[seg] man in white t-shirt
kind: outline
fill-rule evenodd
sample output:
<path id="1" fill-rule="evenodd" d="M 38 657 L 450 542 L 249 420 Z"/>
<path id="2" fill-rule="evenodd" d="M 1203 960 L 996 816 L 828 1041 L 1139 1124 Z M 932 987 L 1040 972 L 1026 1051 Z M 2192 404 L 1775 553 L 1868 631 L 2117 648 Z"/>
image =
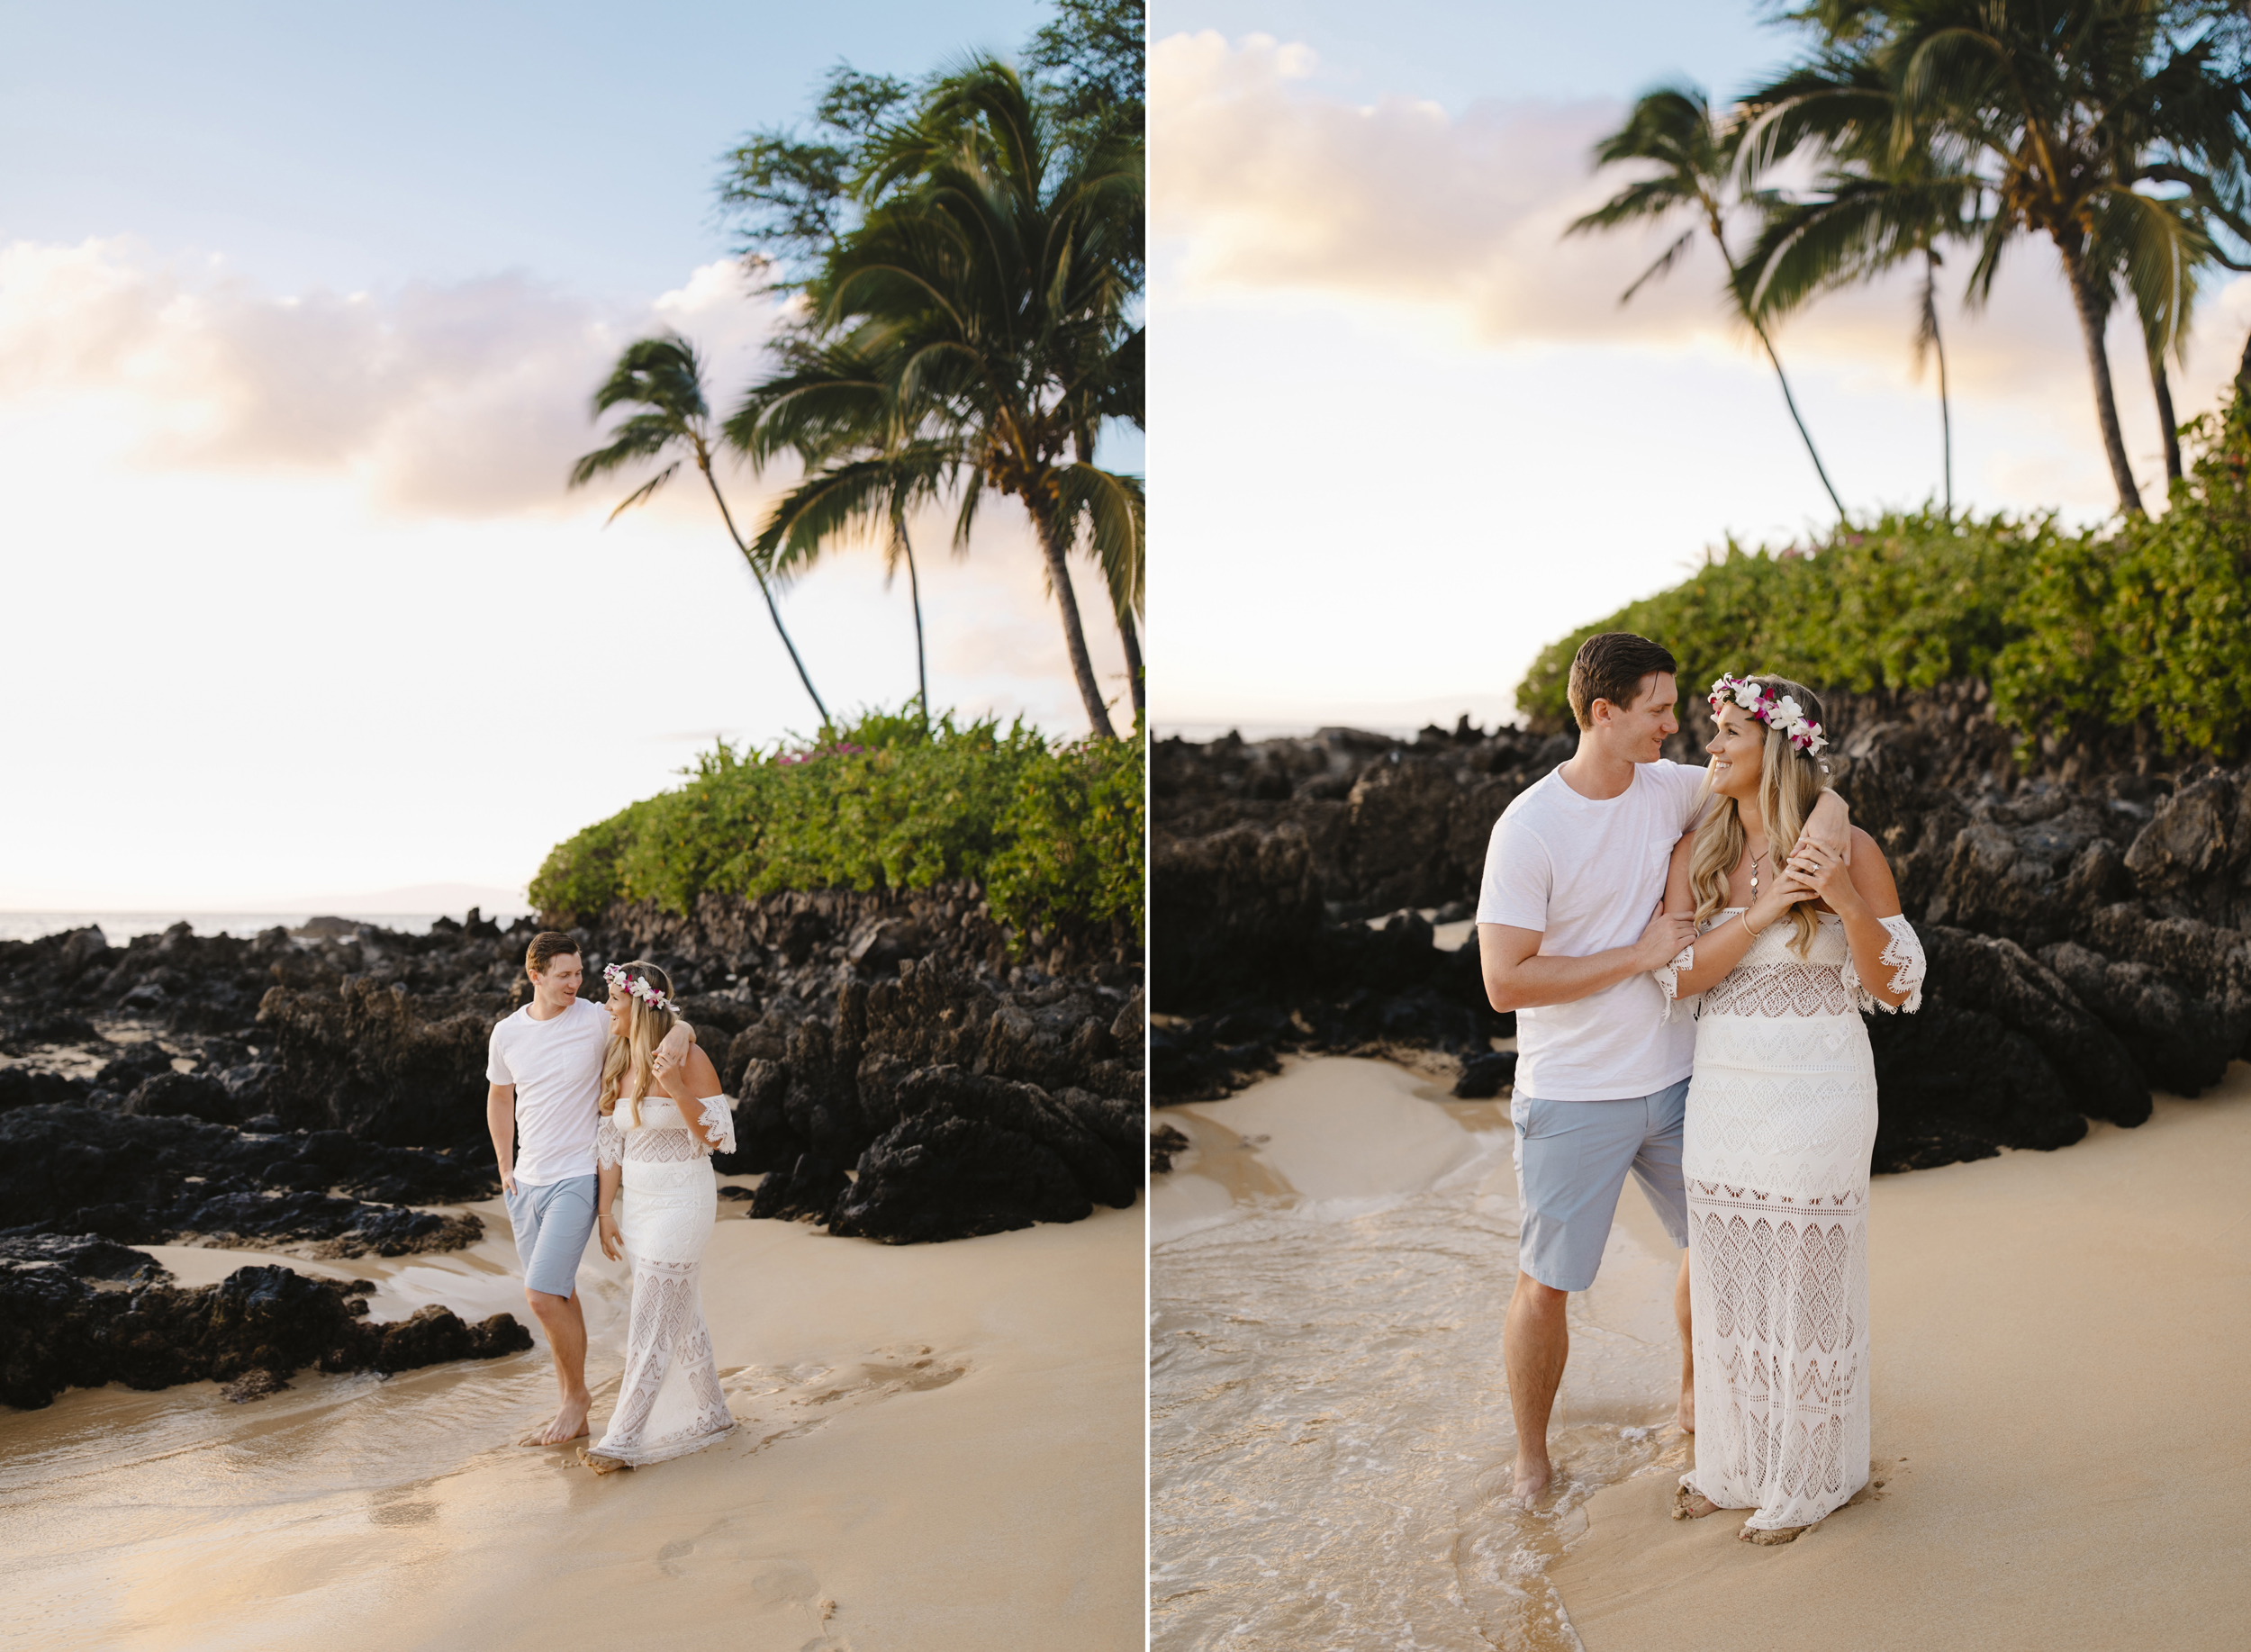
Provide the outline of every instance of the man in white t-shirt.
<path id="1" fill-rule="evenodd" d="M 488 1052 L 488 1121 L 531 1311 L 544 1328 L 554 1359 L 562 1403 L 555 1419 L 526 1434 L 520 1444 L 552 1446 L 586 1436 L 590 1395 L 583 1377 L 587 1335 L 574 1277 L 595 1223 L 597 1177 L 593 1146 L 600 1124 L 599 1089 L 611 1023 L 607 1009 L 577 996 L 584 976 L 576 940 L 567 934 L 543 930 L 530 942 L 525 963 L 533 990 L 530 1002 L 493 1026 Z M 683 1021 L 669 1032 L 655 1058 L 661 1065 L 684 1056 L 693 1034 Z"/>
<path id="2" fill-rule="evenodd" d="M 1703 810 L 1705 770 L 1662 759 L 1662 743 L 1677 731 L 1676 661 L 1666 649 L 1632 633 L 1605 633 L 1587 639 L 1571 665 L 1568 696 L 1581 733 L 1575 755 L 1514 799 L 1492 830 L 1477 917 L 1483 978 L 1493 1008 L 1516 1013 L 1518 1057 L 1512 1103 L 1521 1211 L 1519 1270 L 1505 1327 L 1504 1351 L 1518 1445 L 1512 1496 L 1528 1507 L 1553 1477 L 1546 1444 L 1548 1420 L 1568 1354 L 1567 1296 L 1593 1284 L 1627 1174 L 1636 1177 L 1677 1248 L 1688 1243 L 1681 1159 L 1682 1124 L 1695 1043 L 1694 1021 L 1667 1018 L 1667 1000 L 1650 973 L 1669 962 L 1694 935 L 1691 920 L 1662 912 L 1669 854 Z M 1683 1353 L 1679 1422 L 1694 1431 L 1688 1282 L 1685 1256 L 1675 1298 Z M 1842 800 L 1825 791 L 1804 831 L 1842 853 L 1849 829 Z"/>

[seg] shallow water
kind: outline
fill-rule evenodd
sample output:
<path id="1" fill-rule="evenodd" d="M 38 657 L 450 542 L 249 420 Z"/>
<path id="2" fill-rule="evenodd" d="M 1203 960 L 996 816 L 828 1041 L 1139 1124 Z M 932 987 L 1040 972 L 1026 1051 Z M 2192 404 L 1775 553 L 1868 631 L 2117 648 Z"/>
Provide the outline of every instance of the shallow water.
<path id="1" fill-rule="evenodd" d="M 1581 1530 L 1585 1500 L 1602 1485 L 1677 1465 L 1686 1455 L 1670 1423 L 1680 1358 L 1669 1307 L 1677 1257 L 1638 1192 L 1626 1194 L 1596 1289 L 1571 1298 L 1572 1350 L 1550 1437 L 1561 1487 L 1531 1514 L 1505 1504 L 1514 1447 L 1498 1347 L 1514 1270 L 1518 1214 L 1505 1103 L 1456 1103 L 1423 1079 L 1383 1062 L 1327 1059 L 1300 1062 L 1234 1099 L 1166 1110 L 1196 1145 L 1152 1190 L 1152 1645 L 1164 1648 L 1550 1648 L 1578 1645 L 1543 1571 Z"/>
<path id="2" fill-rule="evenodd" d="M 272 1592 L 273 1539 L 286 1533 L 296 1552 L 385 1528 L 411 1551 L 413 1528 L 434 1521 L 431 1485 L 508 1449 L 506 1426 L 553 1411 L 556 1386 L 543 1341 L 529 1352 L 491 1361 L 467 1361 L 393 1375 L 295 1373 L 288 1390 L 252 1404 L 231 1404 L 207 1382 L 143 1394 L 121 1386 L 68 1391 L 41 1411 L 0 1410 L 0 1547 L 10 1557 L 10 1634 L 39 1646 L 229 1644 L 167 1634 L 164 1620 L 118 1613 L 121 1601 L 157 1599 L 192 1620 L 225 1620 L 227 1599 Z M 486 1237 L 461 1253 L 314 1261 L 276 1252 L 176 1246 L 147 1247 L 184 1287 L 213 1283 L 240 1267 L 279 1261 L 314 1277 L 373 1279 L 372 1318 L 392 1321 L 438 1302 L 472 1322 L 502 1311 L 529 1323 L 503 1208 L 494 1200 L 466 1207 L 485 1218 Z M 622 1268 L 591 1254 L 581 1285 L 592 1342 L 616 1368 L 627 1296 Z M 411 1561 L 398 1586 L 411 1587 Z"/>

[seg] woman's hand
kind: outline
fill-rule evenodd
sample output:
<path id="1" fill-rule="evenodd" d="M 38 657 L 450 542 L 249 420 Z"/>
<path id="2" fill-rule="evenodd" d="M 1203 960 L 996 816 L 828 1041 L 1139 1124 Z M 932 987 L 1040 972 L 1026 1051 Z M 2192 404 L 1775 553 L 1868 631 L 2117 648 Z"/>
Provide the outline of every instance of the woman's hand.
<path id="1" fill-rule="evenodd" d="M 598 1214 L 598 1232 L 602 1253 L 608 1259 L 616 1260 L 622 1257 L 622 1241 L 618 1220 L 612 1212 L 603 1211 Z"/>
<path id="2" fill-rule="evenodd" d="M 1841 916 L 1858 910 L 1864 903 L 1846 863 L 1844 855 L 1829 844 L 1800 839 L 1786 867 L 1790 877 L 1813 892 L 1831 910 Z"/>
<path id="3" fill-rule="evenodd" d="M 1763 932 L 1769 925 L 1784 916 L 1800 901 L 1813 898 L 1814 890 L 1793 868 L 1785 868 L 1759 894 L 1744 914 L 1743 922 L 1753 934 Z"/>

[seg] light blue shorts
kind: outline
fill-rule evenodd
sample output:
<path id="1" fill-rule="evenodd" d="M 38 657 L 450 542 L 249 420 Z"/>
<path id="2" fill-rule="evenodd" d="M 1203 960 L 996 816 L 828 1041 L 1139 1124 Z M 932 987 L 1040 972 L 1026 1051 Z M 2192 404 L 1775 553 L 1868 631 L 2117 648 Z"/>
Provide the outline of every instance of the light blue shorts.
<path id="1" fill-rule="evenodd" d="M 574 1295 L 576 1272 L 595 1223 L 597 1176 L 591 1174 L 541 1186 L 523 1186 L 504 1198 L 528 1288 L 566 1298 Z"/>
<path id="2" fill-rule="evenodd" d="M 1635 1175 L 1677 1248 L 1687 1245 L 1686 1209 L 1682 1169 L 1683 1119 L 1689 1082 L 1686 1079 L 1648 1097 L 1614 1100 L 1545 1100 L 1515 1093 L 1513 1106 L 1521 1218 L 1520 1270 L 1555 1290 L 1581 1291 L 1590 1287 L 1596 1276 L 1627 1173 Z"/>

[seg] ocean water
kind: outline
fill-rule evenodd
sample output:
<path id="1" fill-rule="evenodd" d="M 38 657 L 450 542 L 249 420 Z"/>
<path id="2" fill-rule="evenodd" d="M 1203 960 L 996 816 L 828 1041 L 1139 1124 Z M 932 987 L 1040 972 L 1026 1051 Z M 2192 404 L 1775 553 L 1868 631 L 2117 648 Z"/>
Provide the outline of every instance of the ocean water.
<path id="1" fill-rule="evenodd" d="M 137 935 L 160 934 L 177 921 L 189 921 L 197 935 L 233 935 L 248 938 L 277 925 L 294 930 L 317 915 L 308 912 L 224 913 L 0 911 L 0 940 L 29 940 L 52 934 L 98 925 L 111 945 L 123 945 Z M 327 914 L 404 933 L 425 933 L 440 915 L 462 921 L 466 913 L 365 914 L 347 911 Z M 482 914 L 506 925 L 521 914 L 492 909 Z"/>
<path id="2" fill-rule="evenodd" d="M 1634 1474 L 1677 1472 L 1686 1450 L 1672 1422 L 1680 1359 L 1669 1306 L 1678 1259 L 1636 1190 L 1626 1193 L 1596 1287 L 1572 1298 L 1570 1357 L 1550 1434 L 1559 1487 L 1530 1513 L 1506 1503 L 1515 1444 L 1500 1355 L 1501 1328 L 1514 1279 L 1519 1221 L 1506 1103 L 1460 1103 L 1403 1070 L 1370 1061 L 1309 1060 L 1232 1099 L 1164 1110 L 1195 1145 L 1152 1189 L 1152 1647 L 1173 1652 L 1216 1647 L 1370 1652 L 1403 1647 L 1541 1652 L 1579 1645 L 1545 1569 L 1584 1529 L 1583 1506 L 1595 1491 Z"/>

